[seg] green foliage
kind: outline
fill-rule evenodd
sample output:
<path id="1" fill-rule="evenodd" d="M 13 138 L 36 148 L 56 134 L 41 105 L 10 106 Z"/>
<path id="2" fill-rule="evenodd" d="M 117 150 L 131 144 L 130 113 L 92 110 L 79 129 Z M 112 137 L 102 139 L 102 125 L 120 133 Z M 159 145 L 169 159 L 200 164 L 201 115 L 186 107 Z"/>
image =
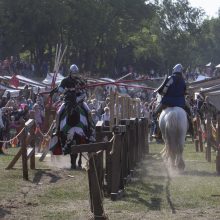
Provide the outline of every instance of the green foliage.
<path id="1" fill-rule="evenodd" d="M 120 72 L 121 68 L 130 64 L 134 65 L 138 71 L 145 72 L 154 69 L 162 73 L 166 71 L 176 63 L 181 62 L 185 66 L 193 66 L 213 60 L 213 62 L 218 62 L 218 55 L 220 51 L 220 22 L 219 18 L 208 20 L 204 20 L 204 11 L 192 7 L 187 0 L 173 1 L 169 0 L 157 1 L 154 4 L 144 0 L 55 0 L 40 0 L 36 1 L 30 0 L 0 0 L 0 58 L 2 59 L 8 56 L 21 54 L 28 51 L 29 55 L 38 67 L 45 59 L 52 63 L 57 43 L 61 43 L 68 46 L 68 50 L 65 59 L 65 63 L 69 64 L 73 62 L 77 63 L 83 70 L 97 73 L 112 72 L 116 69 Z"/>

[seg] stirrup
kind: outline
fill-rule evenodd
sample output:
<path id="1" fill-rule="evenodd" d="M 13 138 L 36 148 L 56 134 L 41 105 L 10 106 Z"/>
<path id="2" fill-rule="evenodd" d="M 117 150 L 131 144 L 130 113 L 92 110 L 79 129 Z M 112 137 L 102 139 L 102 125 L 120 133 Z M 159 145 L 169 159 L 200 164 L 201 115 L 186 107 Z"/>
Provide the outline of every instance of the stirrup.
<path id="1" fill-rule="evenodd" d="M 150 135 L 154 138 L 158 138 L 158 135 L 154 134 Z"/>

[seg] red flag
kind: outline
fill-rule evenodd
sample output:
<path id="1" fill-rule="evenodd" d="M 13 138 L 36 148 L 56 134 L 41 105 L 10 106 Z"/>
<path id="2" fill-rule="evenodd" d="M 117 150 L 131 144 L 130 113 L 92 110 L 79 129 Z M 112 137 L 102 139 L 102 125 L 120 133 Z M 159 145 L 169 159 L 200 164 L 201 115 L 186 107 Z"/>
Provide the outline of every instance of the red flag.
<path id="1" fill-rule="evenodd" d="M 19 81 L 15 74 L 14 73 L 10 80 L 9 84 L 17 88 L 19 85 Z"/>

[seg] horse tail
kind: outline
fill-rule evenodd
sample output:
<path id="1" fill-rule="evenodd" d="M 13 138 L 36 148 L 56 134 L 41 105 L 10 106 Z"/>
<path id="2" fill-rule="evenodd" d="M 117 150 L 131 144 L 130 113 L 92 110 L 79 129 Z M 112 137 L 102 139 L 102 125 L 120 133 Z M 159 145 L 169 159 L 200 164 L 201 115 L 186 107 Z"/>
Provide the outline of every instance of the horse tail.
<path id="1" fill-rule="evenodd" d="M 165 127 L 165 133 L 167 144 L 168 148 L 169 146 L 169 151 L 175 153 L 175 154 L 182 153 L 183 149 L 182 138 L 181 136 L 183 135 L 181 131 L 181 125 L 179 121 L 178 114 L 178 112 L 174 111 L 172 111 L 167 114 L 167 121 Z"/>

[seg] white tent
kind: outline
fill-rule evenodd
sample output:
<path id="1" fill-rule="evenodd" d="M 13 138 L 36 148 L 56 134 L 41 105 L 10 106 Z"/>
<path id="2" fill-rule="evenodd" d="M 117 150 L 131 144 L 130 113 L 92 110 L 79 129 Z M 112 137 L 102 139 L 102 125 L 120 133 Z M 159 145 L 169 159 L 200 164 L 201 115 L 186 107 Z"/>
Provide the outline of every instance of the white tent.
<path id="1" fill-rule="evenodd" d="M 34 87 L 34 86 L 39 87 L 37 86 L 41 87 L 44 87 L 45 85 L 38 81 L 33 80 L 29 78 L 25 77 L 21 75 L 16 75 L 16 77 L 19 81 L 21 83 L 30 85 Z M 13 77 L 12 76 L 8 76 L 6 75 L 2 77 L 4 77 L 4 78 L 9 80 Z"/>
<path id="2" fill-rule="evenodd" d="M 210 62 L 204 66 L 209 67 L 210 67 L 212 63 Z"/>
<path id="3" fill-rule="evenodd" d="M 202 75 L 198 75 L 197 79 L 194 81 L 201 81 L 207 79 L 211 78 L 210 77 Z"/>
<path id="4" fill-rule="evenodd" d="M 219 63 L 216 67 L 215 65 L 216 68 L 220 68 L 220 64 Z"/>
<path id="5" fill-rule="evenodd" d="M 47 74 L 46 78 L 41 82 L 46 85 L 51 85 L 52 83 L 53 78 L 54 74 L 55 73 L 47 73 Z M 62 76 L 59 72 L 56 77 L 56 81 L 55 84 L 59 84 L 62 80 L 64 77 L 65 76 Z"/>

